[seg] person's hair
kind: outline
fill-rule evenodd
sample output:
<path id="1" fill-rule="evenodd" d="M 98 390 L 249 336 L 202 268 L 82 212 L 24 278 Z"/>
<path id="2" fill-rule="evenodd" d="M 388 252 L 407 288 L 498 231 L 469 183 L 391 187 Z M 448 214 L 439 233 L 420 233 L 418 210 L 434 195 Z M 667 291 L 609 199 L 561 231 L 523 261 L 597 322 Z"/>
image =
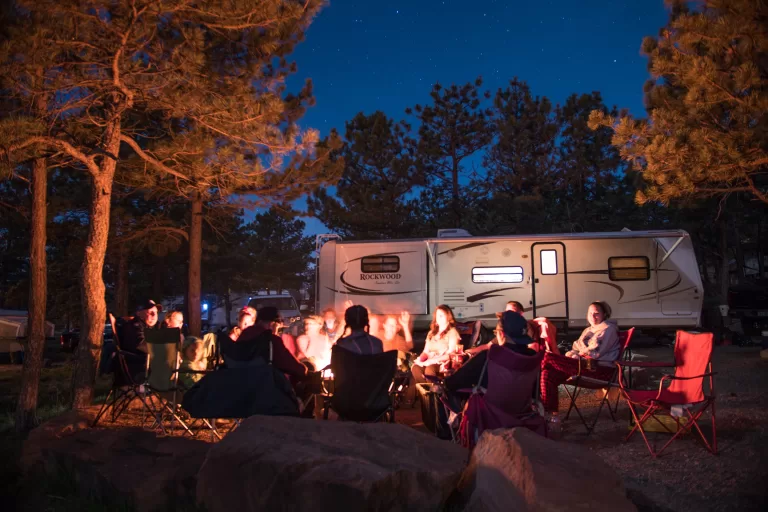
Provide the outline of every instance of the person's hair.
<path id="1" fill-rule="evenodd" d="M 589 307 L 594 306 L 598 308 L 602 313 L 604 317 L 604 320 L 608 320 L 611 316 L 611 308 L 606 302 L 602 301 L 596 301 L 591 303 Z"/>
<path id="2" fill-rule="evenodd" d="M 328 313 L 331 312 L 335 315 L 333 316 L 337 316 L 335 309 L 331 307 L 324 309 L 321 314 L 323 316 Z"/>
<path id="3" fill-rule="evenodd" d="M 456 325 L 456 321 L 451 308 L 447 305 L 443 304 L 438 306 L 434 311 L 432 321 L 430 325 L 430 334 L 433 336 L 442 335 L 453 327 L 454 329 Z M 440 310 L 444 312 L 448 318 L 448 325 L 446 329 L 442 332 L 438 332 L 439 327 L 436 320 L 437 310 Z"/>
<path id="4" fill-rule="evenodd" d="M 520 312 L 524 312 L 526 310 L 525 309 L 521 303 L 513 300 L 514 301 L 511 301 L 507 302 L 507 305 L 511 305 L 514 306 L 519 309 Z"/>
<path id="5" fill-rule="evenodd" d="M 358 305 L 353 305 L 346 310 L 344 317 L 346 327 L 352 330 L 352 331 L 365 329 L 369 324 L 368 310 L 364 306 Z"/>
<path id="6" fill-rule="evenodd" d="M 255 310 L 254 308 L 246 306 L 239 311 L 237 315 L 238 321 L 238 322 L 246 315 L 253 316 L 255 321 L 258 315 L 254 314 Z"/>
<path id="7" fill-rule="evenodd" d="M 324 325 L 324 321 L 322 317 L 317 315 L 309 315 L 311 316 L 307 316 L 304 320 L 305 323 L 309 322 L 314 323 L 321 327 Z"/>

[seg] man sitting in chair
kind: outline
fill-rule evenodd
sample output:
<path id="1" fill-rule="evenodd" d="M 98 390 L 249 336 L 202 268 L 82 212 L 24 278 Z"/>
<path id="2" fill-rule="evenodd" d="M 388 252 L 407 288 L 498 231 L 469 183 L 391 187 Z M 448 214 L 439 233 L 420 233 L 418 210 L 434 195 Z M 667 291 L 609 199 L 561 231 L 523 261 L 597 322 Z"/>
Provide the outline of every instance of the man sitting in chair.
<path id="1" fill-rule="evenodd" d="M 519 314 L 512 311 L 506 311 L 502 313 L 497 313 L 498 322 L 494 333 L 496 337 L 494 343 L 521 354 L 531 356 L 537 353 L 527 346 L 534 342 L 528 334 L 528 322 Z M 458 390 L 471 388 L 476 385 L 485 387 L 487 383 L 487 372 L 484 378 L 484 382 L 479 382 L 488 354 L 488 349 L 478 352 L 454 374 L 444 380 L 445 389 L 454 404 L 458 402 L 455 394 Z"/>

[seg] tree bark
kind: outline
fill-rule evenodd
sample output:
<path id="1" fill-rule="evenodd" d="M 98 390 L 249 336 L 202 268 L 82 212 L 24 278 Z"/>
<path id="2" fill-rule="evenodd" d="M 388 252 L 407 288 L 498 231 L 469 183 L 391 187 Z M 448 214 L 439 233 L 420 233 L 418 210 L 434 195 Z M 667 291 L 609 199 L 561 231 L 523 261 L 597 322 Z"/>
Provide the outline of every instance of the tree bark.
<path id="1" fill-rule="evenodd" d="M 128 303 L 129 294 L 128 285 L 128 250 L 123 242 L 118 249 L 118 260 L 115 291 L 115 316 L 127 316 L 129 308 Z"/>
<path id="2" fill-rule="evenodd" d="M 452 175 L 452 202 L 451 200 L 454 220 L 454 228 L 461 228 L 460 196 L 459 189 L 459 167 L 458 163 L 454 158 L 453 162 Z"/>
<path id="3" fill-rule="evenodd" d="M 21 433 L 35 426 L 40 377 L 43 364 L 45 341 L 47 286 L 47 270 L 46 251 L 47 235 L 46 230 L 47 208 L 47 162 L 45 158 L 34 159 L 32 167 L 32 199 L 30 235 L 29 272 L 29 299 L 27 333 L 27 340 L 24 355 L 24 363 L 22 371 L 21 386 L 15 417 L 15 430 Z"/>
<path id="4" fill-rule="evenodd" d="M 192 198 L 191 205 L 191 217 L 189 237 L 189 256 L 188 279 L 188 298 L 187 305 L 189 321 L 189 333 L 194 336 L 200 336 L 202 328 L 201 321 L 201 268 L 202 246 L 202 219 L 203 201 L 199 193 L 195 193 Z"/>
<path id="5" fill-rule="evenodd" d="M 232 329 L 231 314 L 232 308 L 231 295 L 228 287 L 224 297 L 224 302 L 226 321 L 226 325 L 228 329 Z"/>
<path id="6" fill-rule="evenodd" d="M 718 238 L 719 251 L 721 258 L 721 266 L 719 276 L 719 284 L 721 301 L 720 304 L 727 304 L 730 285 L 730 258 L 728 246 L 728 226 L 726 221 L 722 220 L 719 223 L 719 240 Z"/>
<path id="7" fill-rule="evenodd" d="M 103 341 L 103 333 L 107 316 L 103 270 L 109 232 L 111 197 L 115 166 L 115 160 L 105 158 L 99 173 L 92 176 L 92 189 L 89 233 L 82 268 L 82 283 L 81 287 L 83 316 L 75 368 L 73 376 L 73 409 L 82 409 L 92 404 L 94 393 L 94 384 Z M 110 154 L 117 154 L 118 144 Z"/>
<path id="8" fill-rule="evenodd" d="M 746 261 L 743 249 L 741 234 L 737 223 L 733 221 L 731 228 L 734 239 L 733 249 L 734 247 L 734 254 L 737 266 L 737 271 L 736 276 L 739 283 L 743 283 L 746 276 Z"/>

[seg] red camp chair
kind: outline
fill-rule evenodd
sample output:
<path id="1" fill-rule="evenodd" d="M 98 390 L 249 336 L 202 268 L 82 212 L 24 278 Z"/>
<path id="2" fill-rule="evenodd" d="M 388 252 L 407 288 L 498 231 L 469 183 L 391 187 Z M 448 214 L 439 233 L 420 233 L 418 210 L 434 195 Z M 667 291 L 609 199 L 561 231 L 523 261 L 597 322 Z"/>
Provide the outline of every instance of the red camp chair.
<path id="1" fill-rule="evenodd" d="M 615 367 L 610 379 L 605 380 L 592 376 L 582 375 L 581 372 L 577 375 L 571 377 L 563 384 L 570 399 L 570 403 L 568 411 L 565 416 L 564 421 L 568 419 L 572 409 L 574 409 L 587 430 L 588 436 L 593 431 L 600 416 L 603 406 L 607 403 L 609 412 L 613 421 L 616 421 L 615 413 L 617 412 L 619 397 L 617 397 L 613 408 L 608 399 L 609 394 L 608 391 L 619 386 L 619 375 L 620 369 L 613 361 L 609 362 L 605 362 L 595 361 L 597 367 L 604 367 L 610 365 Z M 588 424 L 578 407 L 576 401 L 582 389 L 599 390 L 606 390 L 605 394 L 602 398 L 597 412 L 591 424 Z M 619 333 L 619 342 L 621 346 L 618 361 L 623 359 L 631 342 L 634 328 Z M 572 392 L 568 386 L 574 387 Z"/>
<path id="2" fill-rule="evenodd" d="M 652 456 L 657 457 L 679 436 L 695 427 L 708 450 L 717 455 L 714 381 L 711 358 L 713 345 L 713 334 L 678 331 L 674 350 L 675 364 L 650 362 L 630 362 L 618 363 L 622 396 L 626 399 L 634 420 L 634 427 L 627 436 L 626 441 L 638 430 L 641 434 Z M 658 390 L 633 390 L 626 387 L 621 369 L 625 367 L 669 367 L 674 365 L 675 375 L 665 375 L 661 380 Z M 644 429 L 644 423 L 651 418 L 669 432 L 674 434 L 660 450 L 654 451 Z M 681 422 L 680 417 L 675 417 L 678 431 L 674 432 L 655 415 L 660 412 L 671 413 L 674 406 L 681 407 L 685 414 L 686 422 Z M 702 415 L 711 405 L 712 443 L 708 442 L 698 423 Z M 704 377 L 709 377 L 709 394 L 704 394 Z M 666 381 L 670 381 L 669 387 L 664 387 Z"/>

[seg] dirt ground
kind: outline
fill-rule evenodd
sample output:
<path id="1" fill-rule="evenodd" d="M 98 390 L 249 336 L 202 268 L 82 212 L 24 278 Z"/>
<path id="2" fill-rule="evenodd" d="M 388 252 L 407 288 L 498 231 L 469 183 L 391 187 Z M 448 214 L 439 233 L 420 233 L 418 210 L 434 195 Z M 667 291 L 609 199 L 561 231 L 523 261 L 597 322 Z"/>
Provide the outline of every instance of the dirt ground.
<path id="1" fill-rule="evenodd" d="M 711 455 L 703 446 L 696 434 L 686 436 L 675 443 L 658 459 L 652 459 L 639 435 L 625 442 L 630 414 L 625 404 L 620 404 L 617 421 L 613 423 L 605 408 L 594 432 L 589 437 L 575 414 L 564 425 L 563 443 L 578 443 L 590 448 L 623 476 L 630 497 L 642 511 L 723 511 L 768 510 L 768 436 L 768 361 L 760 360 L 758 348 L 716 347 L 713 362 L 716 371 L 718 455 Z M 18 387 L 19 367 L 2 365 L 0 369 L 0 405 L 1 409 L 0 436 L 4 460 L 13 460 L 22 440 L 10 433 L 12 412 Z M 65 363 L 44 371 L 41 396 L 48 415 L 53 415 L 60 411 L 66 398 L 60 390 L 68 387 L 70 370 Z M 121 428 L 127 426 L 150 426 L 142 410 L 135 409 L 114 424 L 103 422 L 101 428 Z M 672 348 L 651 347 L 635 350 L 635 359 L 672 361 Z M 397 412 L 397 421 L 424 431 L 420 408 L 402 407 Z M 597 395 L 582 395 L 578 400 L 586 417 L 591 418 L 596 413 Z M 657 385 L 661 372 L 635 373 L 635 385 Z M 3 494 L 13 492 L 13 482 L 19 478 L 11 466 L 3 469 Z M 651 434 L 651 440 L 661 445 L 670 434 Z M 567 396 L 562 392 L 560 407 L 564 412 L 568 405 Z M 585 485 L 599 485 L 599 482 L 585 482 Z M 201 439 L 212 440 L 207 433 Z M 108 381 L 101 382 L 102 390 Z"/>

